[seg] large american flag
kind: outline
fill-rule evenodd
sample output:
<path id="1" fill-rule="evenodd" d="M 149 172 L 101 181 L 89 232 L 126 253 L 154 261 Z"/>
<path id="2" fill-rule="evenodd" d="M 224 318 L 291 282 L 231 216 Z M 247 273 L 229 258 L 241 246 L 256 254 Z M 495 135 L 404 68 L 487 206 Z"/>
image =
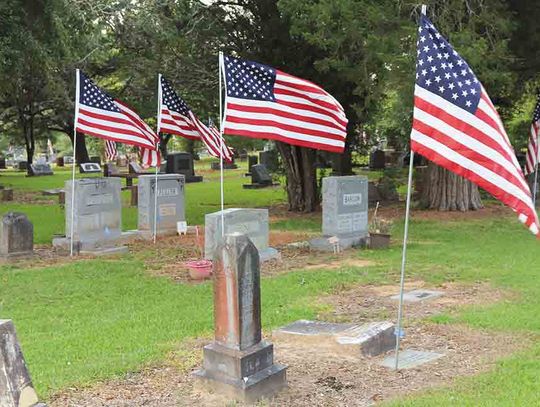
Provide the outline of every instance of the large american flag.
<path id="1" fill-rule="evenodd" d="M 419 31 L 413 125 L 411 140 L 411 148 L 437 164 L 477 184 L 519 214 L 519 218 L 535 235 L 540 236 L 537 215 L 533 206 L 530 190 L 522 172 L 498 114 L 485 90 L 468 65 L 442 36 L 426 16 L 421 16 Z"/>
<path id="2" fill-rule="evenodd" d="M 344 151 L 347 121 L 343 108 L 335 98 L 314 83 L 293 76 L 266 65 L 225 55 L 222 65 L 225 77 L 226 95 L 224 126 L 224 134 L 271 139 L 294 145 L 340 153 Z"/>
<path id="3" fill-rule="evenodd" d="M 537 165 L 538 165 L 540 154 L 539 144 L 540 116 L 540 94 L 539 92 L 537 101 L 532 120 L 529 139 L 525 165 L 524 172 L 526 176 L 534 172 Z"/>
<path id="4" fill-rule="evenodd" d="M 75 126 L 76 130 L 85 134 L 102 138 L 107 140 L 134 145 L 152 150 L 157 149 L 158 136 L 135 112 L 124 104 L 114 99 L 94 84 L 91 79 L 81 72 L 77 70 L 78 78 L 78 99 L 76 103 L 76 119 Z"/>
<path id="5" fill-rule="evenodd" d="M 220 137 L 219 131 L 213 131 L 201 122 L 185 102 L 174 90 L 171 84 L 165 78 L 161 77 L 160 82 L 161 105 L 160 114 L 158 120 L 158 127 L 161 132 L 178 135 L 189 139 L 200 140 L 205 144 L 210 155 L 218 158 L 222 155 L 224 160 L 231 162 L 233 156 L 232 152 L 225 144 L 224 140 Z M 220 154 L 221 150 L 224 154 Z"/>

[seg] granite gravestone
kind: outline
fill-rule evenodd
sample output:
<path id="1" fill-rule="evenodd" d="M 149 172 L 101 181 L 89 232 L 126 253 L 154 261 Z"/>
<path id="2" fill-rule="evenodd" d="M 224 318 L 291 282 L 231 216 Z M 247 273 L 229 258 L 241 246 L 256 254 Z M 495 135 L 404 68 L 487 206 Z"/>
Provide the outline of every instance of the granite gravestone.
<path id="1" fill-rule="evenodd" d="M 258 164 L 258 157 L 256 156 L 248 156 L 248 171 L 246 174 L 246 176 L 251 176 L 251 167 Z"/>
<path id="2" fill-rule="evenodd" d="M 322 214 L 323 218 L 322 231 L 323 237 L 310 240 L 310 246 L 314 249 L 329 251 L 335 250 L 333 245 L 328 242 L 328 238 L 337 237 L 341 249 L 366 244 L 368 233 L 368 178 L 363 176 L 343 176 L 341 177 L 324 177 L 322 184 Z"/>
<path id="3" fill-rule="evenodd" d="M 99 156 L 91 156 L 90 158 L 90 162 L 95 163 L 101 166 L 101 157 Z"/>
<path id="4" fill-rule="evenodd" d="M 286 367 L 273 362 L 273 345 L 262 339 L 261 326 L 260 270 L 258 250 L 246 235 L 236 233 L 226 235 L 220 246 L 216 249 L 213 268 L 214 280 L 214 308 L 215 338 L 214 342 L 204 347 L 204 357 L 203 368 L 193 373 L 198 383 L 206 389 L 226 397 L 251 403 L 263 397 L 271 397 L 286 386 Z"/>
<path id="5" fill-rule="evenodd" d="M 32 163 L 29 167 L 29 175 L 32 176 L 39 176 L 54 175 L 53 171 L 50 165 L 46 163 L 44 164 L 39 164 Z"/>
<path id="6" fill-rule="evenodd" d="M 24 214 L 20 213 L 9 212 L 2 217 L 2 222 L 0 226 L 0 258 L 3 258 L 7 259 L 15 257 L 31 256 L 33 253 L 33 225 Z"/>
<path id="7" fill-rule="evenodd" d="M 6 161 L 5 157 L 0 157 L 0 169 L 6 169 Z"/>
<path id="8" fill-rule="evenodd" d="M 264 164 L 259 164 L 251 166 L 251 184 L 244 184 L 242 188 L 249 189 L 255 189 L 273 186 L 272 178 L 268 170 Z"/>
<path id="9" fill-rule="evenodd" d="M 64 167 L 64 157 L 57 157 L 56 160 L 56 166 L 60 167 Z"/>
<path id="10" fill-rule="evenodd" d="M 265 165 L 268 170 L 272 173 L 278 170 L 279 166 L 279 162 L 278 153 L 276 150 L 271 150 L 267 151 L 261 151 L 259 154 L 259 163 Z"/>
<path id="11" fill-rule="evenodd" d="M 101 168 L 99 164 L 91 162 L 87 162 L 89 163 L 81 163 L 79 167 L 79 172 L 84 174 L 91 173 L 101 173 Z"/>
<path id="12" fill-rule="evenodd" d="M 184 175 L 186 183 L 195 182 L 201 182 L 204 178 L 201 176 L 196 176 L 194 170 L 194 164 L 192 155 L 188 153 L 176 153 L 167 155 L 166 168 L 166 173 L 170 174 L 174 173 Z"/>
<path id="13" fill-rule="evenodd" d="M 47 407 L 39 402 L 37 395 L 34 389 L 16 333 L 14 325 L 11 320 L 0 320 L 0 407 Z"/>
<path id="14" fill-rule="evenodd" d="M 176 174 L 159 174 L 157 186 L 158 193 L 157 198 L 157 235 L 172 235 L 176 234 L 177 228 L 177 222 L 185 221 L 185 183 L 184 176 Z M 143 175 L 138 178 L 138 231 L 145 237 L 149 237 L 153 235 L 154 229 L 154 217 L 156 181 L 156 175 Z"/>
<path id="15" fill-rule="evenodd" d="M 74 246 L 81 252 L 85 252 L 97 254 L 104 254 L 127 251 L 127 247 L 114 247 L 121 236 L 121 180 L 117 178 L 88 178 L 75 180 L 75 191 L 73 233 Z M 53 239 L 53 245 L 69 248 L 70 244 L 71 224 L 72 180 L 65 182 L 65 227 L 66 239 Z"/>
<path id="16" fill-rule="evenodd" d="M 269 247 L 269 222 L 267 209 L 237 208 L 230 208 L 224 210 L 223 216 L 225 225 L 225 234 L 236 233 L 241 233 L 247 235 L 259 251 L 259 257 L 261 261 L 265 261 L 281 257 L 276 249 Z M 222 242 L 222 220 L 221 211 L 205 214 L 205 259 L 211 260 L 215 255 L 216 248 Z"/>
<path id="17" fill-rule="evenodd" d="M 374 150 L 370 155 L 369 168 L 372 169 L 384 169 L 385 167 L 385 152 L 382 150 Z"/>

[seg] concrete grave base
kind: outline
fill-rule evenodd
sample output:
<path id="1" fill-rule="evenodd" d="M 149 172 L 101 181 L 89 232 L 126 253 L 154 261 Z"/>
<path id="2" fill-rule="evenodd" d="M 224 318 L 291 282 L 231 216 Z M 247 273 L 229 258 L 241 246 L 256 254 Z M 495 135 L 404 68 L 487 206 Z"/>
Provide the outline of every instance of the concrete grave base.
<path id="1" fill-rule="evenodd" d="M 368 237 L 365 235 L 341 235 L 336 237 L 340 238 L 339 239 L 339 246 L 341 250 L 345 250 L 354 247 L 366 247 L 367 245 Z M 322 237 L 311 239 L 309 242 L 310 248 L 317 251 L 334 252 L 334 244 L 329 241 L 333 236 L 322 236 Z"/>
<path id="2" fill-rule="evenodd" d="M 261 342 L 245 350 L 236 350 L 214 343 L 204 346 L 204 367 L 192 373 L 196 379 L 196 386 L 202 390 L 217 393 L 227 398 L 251 403 L 264 398 L 269 398 L 287 386 L 286 377 L 286 367 L 273 362 L 273 345 L 265 341 Z"/>
<path id="3" fill-rule="evenodd" d="M 13 260 L 26 258 L 30 258 L 34 256 L 34 252 L 17 252 L 19 253 L 0 254 L 0 262 L 3 261 L 8 261 Z"/>
<path id="4" fill-rule="evenodd" d="M 433 299 L 443 295 L 444 293 L 440 291 L 429 290 L 423 289 L 418 289 L 403 293 L 403 298 L 404 302 L 420 302 L 420 301 Z M 399 301 L 400 295 L 398 294 L 391 297 L 391 299 Z"/>
<path id="5" fill-rule="evenodd" d="M 277 249 L 269 247 L 269 248 L 262 250 L 259 251 L 259 259 L 260 263 L 261 263 L 272 260 L 276 260 L 280 261 L 281 259 L 281 255 L 279 251 Z"/>
<path id="6" fill-rule="evenodd" d="M 330 323 L 319 321 L 300 320 L 279 329 L 273 331 L 273 339 L 282 343 L 289 343 L 295 346 L 306 346 L 311 348 L 315 347 L 337 353 L 355 356 L 361 355 L 368 356 L 377 356 L 394 348 L 396 341 L 393 323 L 387 321 L 366 323 L 361 325 L 342 323 Z"/>
<path id="7" fill-rule="evenodd" d="M 128 252 L 129 250 L 127 246 L 102 246 L 86 244 L 81 244 L 81 242 L 74 242 L 74 252 L 78 254 L 101 256 L 123 254 Z M 55 237 L 52 241 L 53 247 L 58 250 L 69 252 L 71 247 L 70 244 L 70 239 L 67 237 Z M 121 236 L 118 240 L 123 243 L 137 238 L 138 235 L 131 232 L 123 232 Z"/>
<path id="8" fill-rule="evenodd" d="M 260 189 L 270 187 L 275 187 L 281 185 L 278 183 L 262 184 L 256 183 L 252 183 L 250 184 L 243 184 L 243 188 L 246 189 Z"/>
<path id="9" fill-rule="evenodd" d="M 422 351 L 412 350 L 405 350 L 399 352 L 398 369 L 404 369 L 413 368 L 435 360 L 440 358 L 445 355 L 439 353 Z M 395 354 L 384 359 L 380 364 L 382 366 L 393 369 L 395 368 Z"/>
<path id="10" fill-rule="evenodd" d="M 0 320 L 0 406 L 5 407 L 45 407 L 45 405 L 39 402 L 37 395 L 33 387 L 27 367 L 16 335 L 15 328 L 11 320 Z"/>

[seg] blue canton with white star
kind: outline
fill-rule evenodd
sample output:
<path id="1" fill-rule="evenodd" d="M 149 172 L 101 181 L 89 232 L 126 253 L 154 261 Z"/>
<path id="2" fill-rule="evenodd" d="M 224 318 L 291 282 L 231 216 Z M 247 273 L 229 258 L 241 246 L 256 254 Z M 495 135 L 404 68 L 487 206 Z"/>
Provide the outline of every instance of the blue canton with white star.
<path id="1" fill-rule="evenodd" d="M 449 102 L 473 114 L 476 112 L 481 97 L 481 84 L 468 65 L 442 36 L 426 16 L 422 16 L 419 28 L 419 39 L 417 45 L 417 55 L 416 84 L 442 97 Z"/>
<path id="2" fill-rule="evenodd" d="M 533 123 L 540 121 L 540 92 L 538 95 L 537 104 L 536 104 L 533 116 Z"/>
<path id="3" fill-rule="evenodd" d="M 276 78 L 276 70 L 268 66 L 254 62 L 228 56 L 224 56 L 224 68 L 225 72 L 227 96 L 244 99 L 266 101 L 276 101 L 273 91 Z"/>
<path id="4" fill-rule="evenodd" d="M 177 95 L 172 86 L 167 80 L 162 77 L 161 82 L 162 96 L 163 104 L 166 105 L 169 110 L 172 110 L 185 116 L 188 116 L 190 110 L 184 100 Z"/>
<path id="5" fill-rule="evenodd" d="M 108 111 L 121 113 L 121 111 L 116 105 L 113 98 L 96 86 L 88 76 L 81 72 L 80 73 L 79 103 L 86 106 Z"/>

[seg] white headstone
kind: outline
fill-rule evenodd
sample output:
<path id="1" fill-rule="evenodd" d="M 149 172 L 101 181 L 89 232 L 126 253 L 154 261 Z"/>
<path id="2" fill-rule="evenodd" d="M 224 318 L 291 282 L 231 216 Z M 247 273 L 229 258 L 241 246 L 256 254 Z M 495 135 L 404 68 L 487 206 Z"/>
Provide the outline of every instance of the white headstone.
<path id="1" fill-rule="evenodd" d="M 225 227 L 225 234 L 239 233 L 247 235 L 258 250 L 261 262 L 274 258 L 279 258 L 279 251 L 269 247 L 269 218 L 267 209 L 239 208 L 230 208 L 224 210 L 223 214 Z M 213 259 L 217 246 L 221 243 L 222 239 L 221 211 L 205 214 L 205 258 L 211 260 Z"/>
<path id="2" fill-rule="evenodd" d="M 185 220 L 185 179 L 183 175 L 175 174 L 161 174 L 156 177 L 158 177 L 157 216 L 157 230 L 158 234 L 177 234 L 177 223 Z M 148 232 L 153 233 L 154 229 L 155 187 L 155 175 L 143 175 L 138 177 L 138 228 L 140 232 Z"/>

